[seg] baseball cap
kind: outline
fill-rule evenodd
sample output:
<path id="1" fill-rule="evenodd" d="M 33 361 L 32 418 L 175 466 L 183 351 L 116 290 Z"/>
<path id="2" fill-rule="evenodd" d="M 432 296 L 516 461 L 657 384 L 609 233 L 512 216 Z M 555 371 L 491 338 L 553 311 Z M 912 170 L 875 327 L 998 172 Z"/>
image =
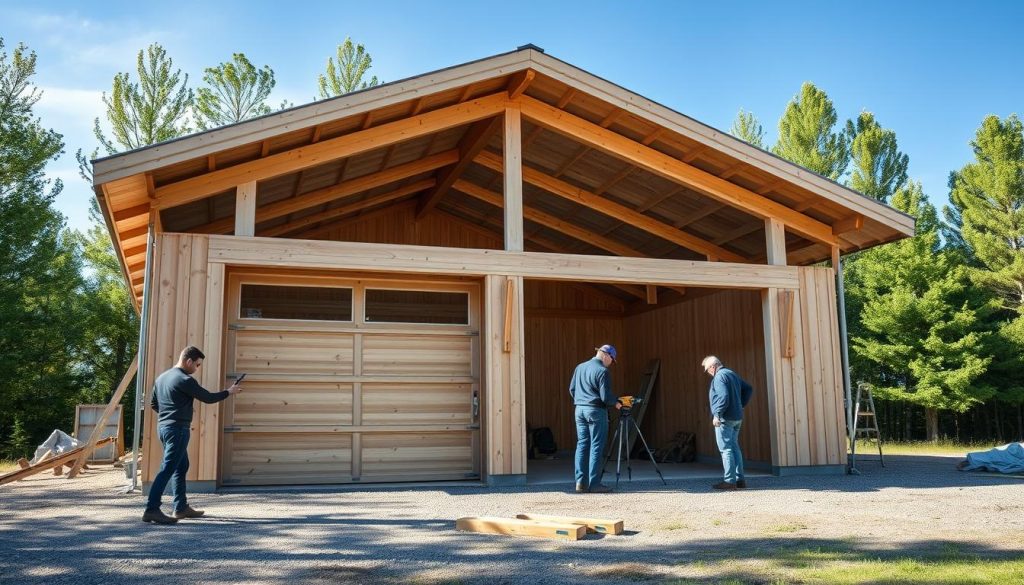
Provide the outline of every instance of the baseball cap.
<path id="1" fill-rule="evenodd" d="M 611 357 L 614 362 L 617 358 L 617 353 L 616 349 L 613 345 L 609 344 L 604 344 L 598 348 L 594 348 L 598 351 L 601 351 L 606 353 Z"/>

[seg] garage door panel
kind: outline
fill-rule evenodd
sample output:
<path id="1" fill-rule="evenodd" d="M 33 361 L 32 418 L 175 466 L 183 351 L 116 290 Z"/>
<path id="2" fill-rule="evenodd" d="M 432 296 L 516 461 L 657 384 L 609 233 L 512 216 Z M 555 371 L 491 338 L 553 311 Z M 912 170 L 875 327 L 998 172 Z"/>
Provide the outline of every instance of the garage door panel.
<path id="1" fill-rule="evenodd" d="M 471 384 L 378 384 L 364 383 L 362 387 L 362 421 L 364 425 L 467 424 L 472 423 Z"/>
<path id="2" fill-rule="evenodd" d="M 306 331 L 251 331 L 241 330 L 236 333 L 236 356 L 235 371 L 262 374 L 353 375 L 354 339 L 352 334 Z"/>
<path id="3" fill-rule="evenodd" d="M 331 483 L 351 481 L 351 462 L 352 444 L 351 435 L 339 433 L 250 433 L 241 432 L 233 434 L 233 450 L 230 471 L 233 483 L 248 484 L 282 483 L 274 480 L 286 478 L 286 483 Z"/>
<path id="4" fill-rule="evenodd" d="M 362 439 L 362 479 L 393 477 L 399 477 L 413 479 L 436 478 L 440 475 L 457 479 L 473 474 L 471 436 L 470 432 L 447 432 L 443 433 L 365 433 Z"/>
<path id="5" fill-rule="evenodd" d="M 234 397 L 234 425 L 352 425 L 352 411 L 353 389 L 352 384 L 344 383 L 280 382 L 247 380 L 244 384 L 244 391 Z"/>
<path id="6" fill-rule="evenodd" d="M 395 335 L 366 335 L 363 340 L 362 361 L 362 370 L 364 375 L 398 375 L 402 374 L 424 376 L 471 376 L 472 338 L 468 336 L 453 337 L 432 335 L 401 336 Z"/>

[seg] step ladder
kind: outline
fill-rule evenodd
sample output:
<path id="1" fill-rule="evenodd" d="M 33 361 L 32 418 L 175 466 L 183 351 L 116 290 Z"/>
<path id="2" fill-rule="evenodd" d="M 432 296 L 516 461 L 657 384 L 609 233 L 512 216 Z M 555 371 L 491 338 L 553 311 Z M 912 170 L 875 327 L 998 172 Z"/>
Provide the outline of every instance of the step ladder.
<path id="1" fill-rule="evenodd" d="M 854 405 L 852 434 L 850 438 L 850 450 L 849 473 L 854 474 L 860 474 L 856 467 L 857 455 L 857 439 L 876 439 L 878 447 L 878 461 L 884 467 L 884 462 L 882 450 L 882 444 L 876 411 L 870 384 L 862 382 L 858 384 Z"/>

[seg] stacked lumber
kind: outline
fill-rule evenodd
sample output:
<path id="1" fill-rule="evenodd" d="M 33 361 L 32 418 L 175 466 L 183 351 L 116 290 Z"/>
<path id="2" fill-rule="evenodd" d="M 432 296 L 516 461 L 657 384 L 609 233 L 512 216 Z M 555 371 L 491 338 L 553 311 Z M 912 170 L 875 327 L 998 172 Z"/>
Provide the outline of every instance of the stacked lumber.
<path id="1" fill-rule="evenodd" d="M 494 517 L 467 517 L 456 519 L 456 529 L 462 531 L 497 534 L 540 537 L 575 541 L 583 538 L 587 533 L 596 533 L 622 535 L 625 523 L 620 519 L 583 518 L 530 514 L 518 514 L 516 518 Z"/>

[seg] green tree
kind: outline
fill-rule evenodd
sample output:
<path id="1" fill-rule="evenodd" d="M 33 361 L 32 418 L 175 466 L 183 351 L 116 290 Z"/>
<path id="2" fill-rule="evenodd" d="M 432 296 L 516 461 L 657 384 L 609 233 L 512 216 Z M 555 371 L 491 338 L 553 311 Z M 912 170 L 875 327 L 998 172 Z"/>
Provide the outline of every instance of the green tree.
<path id="1" fill-rule="evenodd" d="M 246 119 L 270 113 L 272 109 L 265 103 L 276 83 L 273 72 L 268 65 L 258 70 L 243 53 L 234 53 L 231 62 L 224 62 L 215 67 L 205 69 L 203 79 L 206 86 L 197 90 L 194 108 L 194 117 L 199 129 L 203 130 L 239 122 Z"/>
<path id="2" fill-rule="evenodd" d="M 834 130 L 838 119 L 835 109 L 827 94 L 808 81 L 801 86 L 800 94 L 791 100 L 779 122 L 779 137 L 772 150 L 775 154 L 832 180 L 838 180 L 846 170 L 850 159 L 850 137 L 842 129 Z"/>
<path id="3" fill-rule="evenodd" d="M 847 135 L 853 137 L 850 146 L 852 166 L 849 182 L 850 187 L 881 202 L 888 202 L 893 193 L 902 188 L 906 182 L 909 157 L 899 150 L 895 132 L 889 129 L 884 129 L 870 112 L 861 112 L 856 121 L 851 120 L 847 122 Z"/>
<path id="4" fill-rule="evenodd" d="M 1009 309 L 1024 315 L 1024 126 L 1014 114 L 1004 121 L 995 116 L 989 116 L 983 122 L 971 144 L 976 161 L 966 165 L 959 171 L 952 174 L 950 199 L 952 206 L 945 215 L 958 229 L 964 243 L 977 265 L 971 272 L 976 282 L 997 294 Z"/>
<path id="5" fill-rule="evenodd" d="M 63 218 L 52 206 L 63 185 L 59 181 L 49 182 L 43 172 L 46 164 L 63 152 L 62 135 L 43 127 L 32 112 L 42 93 L 30 82 L 35 73 L 36 55 L 20 44 L 8 58 L 0 38 L 0 352 L 5 361 L 0 376 L 0 444 L 5 446 L 4 456 L 25 455 L 11 450 L 41 440 L 55 427 L 68 427 L 81 374 L 74 359 L 79 334 L 78 295 L 81 286 L 79 256 L 65 229 Z M 16 419 L 20 421 L 19 437 L 13 437 Z"/>
<path id="6" fill-rule="evenodd" d="M 916 235 L 912 238 L 865 251 L 850 269 L 849 292 L 861 301 L 860 332 L 853 337 L 852 350 L 856 357 L 874 364 L 875 377 L 871 380 L 878 396 L 888 400 L 905 400 L 925 408 L 928 440 L 936 440 L 938 436 L 938 412 L 945 410 L 963 412 L 991 397 L 996 389 L 980 382 L 993 359 L 991 352 L 992 334 L 987 330 L 988 320 L 995 308 L 990 297 L 972 286 L 963 260 L 955 251 L 941 248 L 937 212 L 924 195 L 919 184 L 912 183 L 892 196 L 892 206 L 917 217 Z"/>
<path id="7" fill-rule="evenodd" d="M 155 43 L 138 52 L 136 70 L 139 80 L 135 83 L 128 72 L 115 74 L 111 95 L 104 94 L 102 99 L 107 108 L 106 118 L 111 127 L 112 137 L 108 138 L 102 130 L 99 117 L 94 120 L 94 134 L 107 156 L 125 150 L 131 150 L 171 139 L 188 133 L 187 116 L 193 102 L 193 92 L 187 87 L 188 75 L 182 76 L 181 69 L 173 70 L 173 62 L 161 45 Z M 80 149 L 76 155 L 83 178 L 91 182 L 91 166 L 88 160 L 97 156 L 100 149 L 96 149 L 88 159 Z"/>
<path id="8" fill-rule="evenodd" d="M 372 59 L 362 44 L 355 45 L 350 38 L 346 38 L 344 42 L 337 47 L 337 64 L 332 56 L 327 62 L 326 73 L 319 76 L 318 81 L 320 98 L 328 98 L 338 96 L 358 90 L 378 85 L 378 81 L 375 75 L 368 81 L 363 81 L 364 77 L 372 65 Z"/>
<path id="9" fill-rule="evenodd" d="M 753 113 L 740 109 L 729 131 L 730 134 L 750 144 L 759 148 L 764 148 L 764 131 L 761 124 Z"/>

